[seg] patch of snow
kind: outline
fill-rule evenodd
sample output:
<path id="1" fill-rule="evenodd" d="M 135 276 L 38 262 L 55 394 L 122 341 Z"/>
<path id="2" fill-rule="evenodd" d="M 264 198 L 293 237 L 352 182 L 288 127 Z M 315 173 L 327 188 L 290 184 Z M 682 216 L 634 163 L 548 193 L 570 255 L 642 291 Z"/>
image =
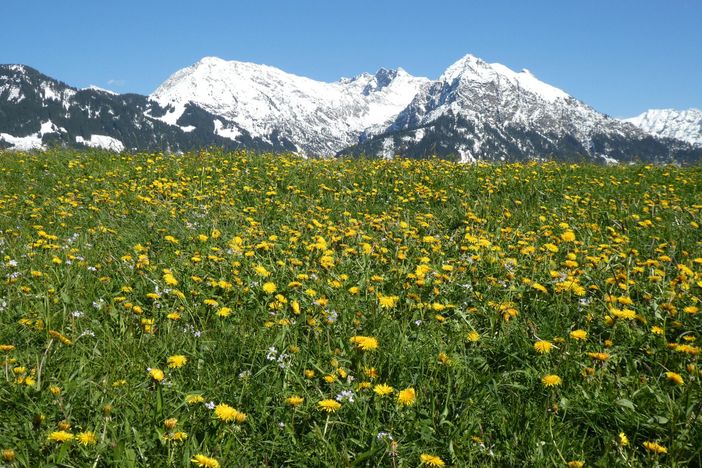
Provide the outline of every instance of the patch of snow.
<path id="1" fill-rule="evenodd" d="M 111 95 L 119 95 L 119 93 L 93 85 L 90 85 L 82 90 L 91 90 L 104 93 Z"/>
<path id="2" fill-rule="evenodd" d="M 120 152 L 124 150 L 124 146 L 122 142 L 112 137 L 103 135 L 91 135 L 90 139 L 86 140 L 81 136 L 76 136 L 76 143 L 82 144 L 89 147 L 106 149 L 113 151 Z"/>
<path id="3" fill-rule="evenodd" d="M 187 133 L 189 133 L 196 129 L 196 126 L 188 125 L 190 126 L 184 126 L 186 127 L 180 126 L 181 130 Z"/>
<path id="4" fill-rule="evenodd" d="M 42 137 L 46 134 L 51 133 L 66 132 L 66 129 L 59 127 L 49 120 L 41 123 L 41 127 L 38 135 Z"/>
<path id="5" fill-rule="evenodd" d="M 598 154 L 596 156 L 602 159 L 606 165 L 616 165 L 621 163 L 617 160 L 613 158 L 607 156 L 603 154 Z"/>
<path id="6" fill-rule="evenodd" d="M 395 154 L 395 148 L 394 141 L 392 137 L 388 137 L 383 140 L 382 147 L 380 154 L 384 159 L 389 160 L 394 158 Z"/>
<path id="7" fill-rule="evenodd" d="M 11 135 L 4 133 L 0 133 L 0 139 L 12 145 L 13 145 L 11 149 L 22 151 L 27 151 L 35 149 L 39 149 L 43 148 L 41 136 L 37 133 L 23 137 L 15 137 Z"/>
<path id="8" fill-rule="evenodd" d="M 218 135 L 231 140 L 236 141 L 237 137 L 241 135 L 241 133 L 238 128 L 234 127 L 230 128 L 225 127 L 225 125 L 220 119 L 215 119 L 213 123 L 215 128 L 214 133 Z"/>

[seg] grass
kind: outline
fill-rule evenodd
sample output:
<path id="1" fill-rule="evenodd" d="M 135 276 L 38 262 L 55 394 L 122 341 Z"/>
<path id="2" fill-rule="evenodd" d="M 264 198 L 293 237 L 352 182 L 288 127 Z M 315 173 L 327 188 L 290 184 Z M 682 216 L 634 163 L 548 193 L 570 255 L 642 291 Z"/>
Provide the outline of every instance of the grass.
<path id="1" fill-rule="evenodd" d="M 639 166 L 605 167 L 582 165 L 464 165 L 439 161 L 302 160 L 293 156 L 208 152 L 179 156 L 55 150 L 44 154 L 0 153 L 0 386 L 0 450 L 8 466 L 374 466 L 507 465 L 682 466 L 702 464 L 702 435 L 699 348 L 702 277 L 702 168 Z M 341 404 L 326 411 L 318 404 L 325 399 Z"/>

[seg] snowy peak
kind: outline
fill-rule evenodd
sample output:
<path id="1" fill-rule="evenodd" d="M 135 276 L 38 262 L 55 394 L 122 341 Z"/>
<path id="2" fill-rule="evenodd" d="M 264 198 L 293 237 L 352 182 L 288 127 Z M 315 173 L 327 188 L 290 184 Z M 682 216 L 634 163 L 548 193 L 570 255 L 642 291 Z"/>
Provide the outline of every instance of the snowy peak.
<path id="1" fill-rule="evenodd" d="M 702 111 L 697 109 L 690 109 L 681 111 L 673 109 L 651 109 L 635 117 L 623 119 L 624 122 L 630 123 L 650 134 L 661 137 L 678 139 L 698 146 L 702 146 Z"/>
<path id="2" fill-rule="evenodd" d="M 169 123 L 177 121 L 186 103 L 192 103 L 245 130 L 253 136 L 270 140 L 275 134 L 293 142 L 301 152 L 318 155 L 333 154 L 346 146 L 355 143 L 362 132 L 390 123 L 401 110 L 406 107 L 420 88 L 430 80 L 411 76 L 403 70 L 380 69 L 375 75 L 365 74 L 331 83 L 323 82 L 287 73 L 275 67 L 244 62 L 228 61 L 213 57 L 205 57 L 192 66 L 176 72 L 149 97 L 162 105 L 176 109 L 168 117 Z"/>
<path id="3" fill-rule="evenodd" d="M 492 83 L 499 88 L 510 87 L 523 90 L 536 95 L 549 102 L 553 102 L 559 99 L 569 99 L 569 95 L 563 91 L 539 80 L 528 70 L 524 69 L 520 72 L 516 72 L 501 64 L 497 63 L 490 64 L 475 56 L 468 54 L 450 66 L 440 77 L 439 81 L 451 84 L 457 80 L 467 83 L 472 82 L 484 84 Z"/>

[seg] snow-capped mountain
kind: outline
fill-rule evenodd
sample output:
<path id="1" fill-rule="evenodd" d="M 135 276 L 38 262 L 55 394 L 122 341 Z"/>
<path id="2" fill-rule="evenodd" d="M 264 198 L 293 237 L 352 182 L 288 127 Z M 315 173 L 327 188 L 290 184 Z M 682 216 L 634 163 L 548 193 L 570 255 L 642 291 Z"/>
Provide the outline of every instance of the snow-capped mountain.
<path id="1" fill-rule="evenodd" d="M 632 124 L 609 118 L 561 90 L 543 82 L 526 70 L 516 72 L 503 65 L 487 63 L 469 54 L 453 64 L 436 81 L 412 76 L 401 69 L 384 69 L 328 83 L 293 75 L 273 67 L 208 57 L 172 75 L 148 97 L 134 94 L 117 94 L 97 88 L 76 89 L 22 65 L 0 65 L 0 148 L 28 149 L 59 145 L 75 147 L 99 147 L 119 151 L 123 149 L 181 151 L 216 146 L 227 150 L 243 148 L 259 151 L 293 151 L 309 156 L 351 155 L 424 157 L 437 156 L 466 161 L 484 160 L 503 161 L 553 159 L 570 161 L 687 163 L 702 160 L 702 148 L 681 140 L 694 132 L 695 113 L 665 121 L 690 123 L 690 131 L 659 132 L 659 137 Z"/>
<path id="2" fill-rule="evenodd" d="M 191 104 L 183 108 L 182 119 L 185 125 L 198 124 L 183 128 L 165 123 L 159 120 L 167 111 L 145 96 L 130 94 L 119 95 L 109 91 L 96 88 L 76 89 L 40 73 L 35 69 L 21 65 L 0 65 L 0 148 L 11 148 L 21 150 L 39 149 L 54 145 L 77 147 L 96 147 L 117 151 L 127 149 L 150 150 L 185 150 L 211 146 L 217 146 L 231 149 L 243 147 L 274 151 L 295 149 L 291 144 L 274 145 L 251 137 L 243 130 L 236 141 L 215 134 L 215 124 L 217 117 Z"/>
<path id="3" fill-rule="evenodd" d="M 632 126 L 607 117 L 559 89 L 540 81 L 528 70 L 516 72 L 498 63 L 491 64 L 468 54 L 449 67 L 438 80 L 420 90 L 412 101 L 398 116 L 382 135 L 377 135 L 345 151 L 352 154 L 372 154 L 389 157 L 395 154 L 417 157 L 432 155 L 446 156 L 453 155 L 463 161 L 488 160 L 517 160 L 541 158 L 576 159 L 586 158 L 608 162 L 633 160 L 638 158 L 663 162 L 678 158 L 676 151 L 683 150 L 682 158 L 693 157 L 685 152 L 684 145 L 660 141 Z"/>
<path id="4" fill-rule="evenodd" d="M 364 73 L 354 78 L 328 83 L 290 74 L 270 66 L 206 57 L 192 66 L 176 72 L 150 96 L 155 102 L 173 109 L 161 119 L 169 123 L 176 123 L 187 103 L 192 103 L 223 118 L 219 133 L 227 132 L 235 138 L 237 129 L 246 129 L 252 136 L 270 140 L 273 134 L 293 142 L 300 152 L 317 155 L 330 155 L 358 142 L 359 135 L 363 132 L 381 130 L 392 122 L 399 112 L 407 106 L 421 88 L 430 82 L 425 78 L 416 78 L 401 69 L 393 70 L 381 69 L 374 75 Z"/>
<path id="5" fill-rule="evenodd" d="M 622 120 L 636 126 L 646 132 L 657 136 L 681 140 L 697 146 L 702 146 L 702 111 L 697 109 L 691 109 L 680 111 L 672 109 L 652 109 L 643 113 L 636 117 L 628 118 Z"/>

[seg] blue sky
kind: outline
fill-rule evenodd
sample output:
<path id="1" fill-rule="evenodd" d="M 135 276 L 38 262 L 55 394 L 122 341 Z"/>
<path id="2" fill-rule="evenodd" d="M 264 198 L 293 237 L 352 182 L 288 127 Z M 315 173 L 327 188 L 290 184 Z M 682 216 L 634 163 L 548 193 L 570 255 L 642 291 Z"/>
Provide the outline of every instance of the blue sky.
<path id="1" fill-rule="evenodd" d="M 168 75 L 208 55 L 272 65 L 292 73 L 328 81 L 384 67 L 403 67 L 412 74 L 437 78 L 446 67 L 469 52 L 489 62 L 500 62 L 516 70 L 527 68 L 542 80 L 557 86 L 601 111 L 614 116 L 631 116 L 650 108 L 702 108 L 702 0 L 475 1 L 317 0 L 200 1 L 124 0 L 109 3 L 101 0 L 28 1 L 4 0 L 2 7 L 3 26 L 0 30 L 0 63 L 23 63 L 74 86 L 98 85 L 120 92 L 151 93 Z"/>

